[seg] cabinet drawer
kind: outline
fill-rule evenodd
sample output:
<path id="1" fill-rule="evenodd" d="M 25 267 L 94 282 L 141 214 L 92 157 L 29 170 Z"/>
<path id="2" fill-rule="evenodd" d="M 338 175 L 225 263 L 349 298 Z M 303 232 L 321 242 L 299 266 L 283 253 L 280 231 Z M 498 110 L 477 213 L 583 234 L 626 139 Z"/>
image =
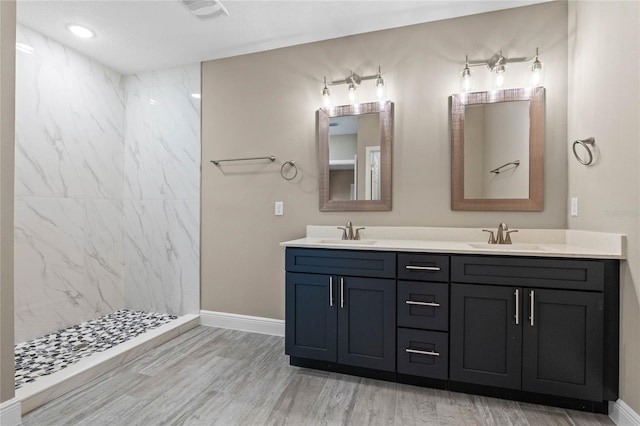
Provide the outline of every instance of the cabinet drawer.
<path id="1" fill-rule="evenodd" d="M 448 334 L 443 332 L 438 332 L 398 328 L 397 333 L 398 338 L 397 367 L 398 373 L 417 376 L 440 379 L 448 379 Z"/>
<path id="2" fill-rule="evenodd" d="M 397 287 L 397 304 L 398 326 L 405 327 L 435 330 L 448 331 L 449 302 L 448 291 L 448 284 L 442 283 L 399 281 Z"/>
<path id="3" fill-rule="evenodd" d="M 397 275 L 399 279 L 412 280 L 431 281 L 448 282 L 449 278 L 449 256 L 443 255 L 419 254 L 412 254 L 400 253 L 398 256 L 398 271 Z"/>
<path id="4" fill-rule="evenodd" d="M 290 272 L 299 272 L 354 276 L 385 278 L 394 278 L 396 269 L 395 253 L 353 250 L 286 248 L 286 270 Z"/>
<path id="5" fill-rule="evenodd" d="M 600 261 L 574 260 L 535 258 L 525 258 L 482 256 L 452 256 L 451 263 L 451 281 L 461 283 L 493 284 L 500 285 L 549 288 L 600 291 L 604 290 L 605 272 L 605 264 Z"/>

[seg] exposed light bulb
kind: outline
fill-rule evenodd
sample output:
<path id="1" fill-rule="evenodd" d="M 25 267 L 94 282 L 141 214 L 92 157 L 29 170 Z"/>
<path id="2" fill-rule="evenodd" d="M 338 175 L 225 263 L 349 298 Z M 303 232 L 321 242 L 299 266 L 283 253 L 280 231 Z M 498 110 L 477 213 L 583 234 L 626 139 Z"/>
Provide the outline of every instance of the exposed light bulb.
<path id="1" fill-rule="evenodd" d="M 498 65 L 497 65 L 495 69 L 495 73 L 494 82 L 495 88 L 499 89 L 503 87 L 505 83 L 505 74 L 506 70 L 504 65 L 500 64 Z"/>
<path id="2" fill-rule="evenodd" d="M 538 48 L 536 48 L 536 54 L 533 63 L 531 67 L 531 85 L 535 87 L 542 85 L 543 81 L 544 74 L 543 69 L 543 64 L 539 61 L 538 56 Z"/>
<path id="3" fill-rule="evenodd" d="M 325 108 L 330 108 L 331 105 L 330 92 L 327 86 L 326 80 L 326 76 L 324 79 L 324 87 L 322 91 L 323 104 Z"/>
<path id="4" fill-rule="evenodd" d="M 356 98 L 356 87 L 354 83 L 349 83 L 348 88 L 348 97 L 349 101 L 351 104 L 355 104 Z"/>
<path id="5" fill-rule="evenodd" d="M 462 89 L 464 93 L 466 93 L 470 92 L 473 86 L 473 81 L 471 75 L 470 69 L 468 63 L 468 56 L 466 56 L 465 61 L 465 67 L 462 72 Z"/>
<path id="6" fill-rule="evenodd" d="M 376 95 L 378 100 L 381 101 L 383 100 L 385 95 L 384 80 L 381 75 L 381 70 L 379 66 L 378 74 L 377 76 L 375 86 L 376 84 Z"/>

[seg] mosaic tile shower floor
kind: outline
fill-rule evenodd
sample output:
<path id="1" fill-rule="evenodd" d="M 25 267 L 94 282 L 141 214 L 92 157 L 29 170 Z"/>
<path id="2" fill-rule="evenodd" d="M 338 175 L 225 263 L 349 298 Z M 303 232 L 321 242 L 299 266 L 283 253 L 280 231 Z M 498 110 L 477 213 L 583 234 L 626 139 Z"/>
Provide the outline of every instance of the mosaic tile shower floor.
<path id="1" fill-rule="evenodd" d="M 99 318 L 95 319 L 22 343 L 15 346 L 15 388 L 17 389 L 28 383 L 34 382 L 39 377 L 46 376 L 61 370 L 96 352 L 100 352 L 127 341 L 151 329 L 156 328 L 177 318 L 176 316 L 123 309 Z"/>

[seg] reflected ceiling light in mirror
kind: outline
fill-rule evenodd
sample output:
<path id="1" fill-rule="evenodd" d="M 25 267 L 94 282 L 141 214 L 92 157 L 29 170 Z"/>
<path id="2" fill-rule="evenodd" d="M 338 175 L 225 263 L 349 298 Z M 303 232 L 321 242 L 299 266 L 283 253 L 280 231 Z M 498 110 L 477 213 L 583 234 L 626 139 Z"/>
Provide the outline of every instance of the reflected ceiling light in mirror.
<path id="1" fill-rule="evenodd" d="M 86 27 L 80 25 L 74 24 L 67 24 L 66 28 L 72 33 L 76 36 L 80 38 L 86 39 L 95 37 L 95 33 L 93 31 Z"/>
<path id="2" fill-rule="evenodd" d="M 201 99 L 201 94 L 199 93 L 192 93 L 191 96 L 192 98 L 197 99 Z"/>
<path id="3" fill-rule="evenodd" d="M 466 93 L 470 92 L 473 88 L 473 81 L 470 68 L 480 66 L 486 66 L 493 75 L 492 80 L 493 89 L 503 89 L 506 85 L 506 72 L 508 63 L 533 62 L 530 68 L 531 70 L 530 86 L 533 87 L 541 86 L 543 81 L 543 64 L 539 61 L 538 48 L 536 48 L 536 54 L 532 57 L 526 57 L 506 58 L 501 51 L 497 53 L 487 60 L 481 60 L 469 61 L 467 55 L 465 58 L 465 66 L 461 73 L 462 77 L 461 92 Z"/>

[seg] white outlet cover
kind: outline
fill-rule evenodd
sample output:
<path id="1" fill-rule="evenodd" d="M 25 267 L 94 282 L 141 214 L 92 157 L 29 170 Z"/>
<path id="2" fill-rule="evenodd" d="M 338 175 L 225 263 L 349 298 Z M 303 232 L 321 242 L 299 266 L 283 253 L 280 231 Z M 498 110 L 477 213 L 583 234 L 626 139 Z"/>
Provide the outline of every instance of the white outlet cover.
<path id="1" fill-rule="evenodd" d="M 578 198 L 576 197 L 572 197 L 571 200 L 571 216 L 573 217 L 577 217 L 578 215 Z"/>
<path id="2" fill-rule="evenodd" d="M 284 212 L 283 211 L 283 202 L 281 201 L 276 201 L 275 203 L 274 212 L 276 216 L 283 216 Z"/>

